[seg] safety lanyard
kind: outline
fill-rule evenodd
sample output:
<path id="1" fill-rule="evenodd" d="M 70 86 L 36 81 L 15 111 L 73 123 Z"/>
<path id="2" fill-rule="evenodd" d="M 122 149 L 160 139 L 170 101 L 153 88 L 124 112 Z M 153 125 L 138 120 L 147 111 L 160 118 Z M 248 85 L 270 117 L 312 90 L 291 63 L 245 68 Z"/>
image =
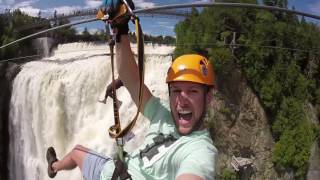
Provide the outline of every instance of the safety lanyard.
<path id="1" fill-rule="evenodd" d="M 139 101 L 136 114 L 129 124 L 125 128 L 121 129 L 120 119 L 119 114 L 119 105 L 117 100 L 114 71 L 114 49 L 116 37 L 116 34 L 113 34 L 111 30 L 112 36 L 109 42 L 111 60 L 112 78 L 112 95 L 113 99 L 114 119 L 114 124 L 108 130 L 110 137 L 115 139 L 117 144 L 118 159 L 124 161 L 123 149 L 124 143 L 123 138 L 134 126 L 138 118 L 139 113 L 142 107 L 142 103 L 144 82 L 144 47 L 143 34 L 140 23 L 139 18 L 135 16 L 125 0 L 123 1 L 125 5 L 121 7 L 127 7 L 126 11 L 121 11 L 124 13 L 129 13 L 134 20 L 134 24 L 135 24 L 138 53 L 138 60 L 139 82 Z M 106 21 L 103 19 L 104 15 L 100 10 L 97 15 L 97 18 Z"/>

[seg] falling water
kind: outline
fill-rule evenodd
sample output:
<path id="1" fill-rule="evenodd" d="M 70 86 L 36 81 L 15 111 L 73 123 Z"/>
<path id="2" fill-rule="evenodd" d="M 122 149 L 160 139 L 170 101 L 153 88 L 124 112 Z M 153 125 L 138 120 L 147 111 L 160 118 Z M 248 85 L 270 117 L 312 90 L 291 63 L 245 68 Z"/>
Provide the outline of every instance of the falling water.
<path id="1" fill-rule="evenodd" d="M 52 56 L 41 60 L 27 63 L 23 66 L 21 71 L 14 80 L 10 111 L 10 121 L 9 130 L 10 134 L 9 159 L 8 167 L 9 167 L 10 180 L 47 180 L 47 166 L 45 155 L 47 147 L 54 146 L 60 158 L 73 148 L 77 144 L 81 144 L 106 155 L 113 155 L 115 147 L 114 140 L 109 138 L 107 130 L 113 123 L 112 99 L 108 99 L 107 104 L 98 103 L 98 99 L 103 99 L 106 86 L 111 80 L 110 57 L 106 55 L 108 48 L 106 44 L 98 45 L 79 43 L 59 45 Z M 146 54 L 146 83 L 152 92 L 157 96 L 166 97 L 165 74 L 170 63 L 173 47 L 147 45 L 145 50 Z M 130 121 L 137 110 L 125 88 L 121 88 L 117 91 L 119 100 L 123 102 L 120 108 L 120 117 L 123 123 Z M 130 152 L 139 145 L 143 139 L 145 130 L 148 126 L 148 122 L 142 116 L 132 132 L 137 136 L 126 144 L 126 150 Z M 55 179 L 59 180 L 72 179 L 81 179 L 80 170 L 59 172 Z"/>

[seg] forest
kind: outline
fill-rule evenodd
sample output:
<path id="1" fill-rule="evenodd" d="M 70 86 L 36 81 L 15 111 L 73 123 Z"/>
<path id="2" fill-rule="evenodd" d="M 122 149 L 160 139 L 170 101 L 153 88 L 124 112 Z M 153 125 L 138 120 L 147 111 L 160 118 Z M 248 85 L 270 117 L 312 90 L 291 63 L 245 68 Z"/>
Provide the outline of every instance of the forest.
<path id="1" fill-rule="evenodd" d="M 229 8 L 217 8 L 211 7 L 202 9 L 193 9 L 190 17 L 176 25 L 175 29 L 177 41 L 175 56 L 192 52 L 203 54 L 209 58 L 218 74 L 227 74 L 232 70 L 231 65 L 235 62 L 245 76 L 249 84 L 258 96 L 267 114 L 273 137 L 276 143 L 273 148 L 273 163 L 277 171 L 293 170 L 296 179 L 305 179 L 311 146 L 319 136 L 319 126 L 311 122 L 306 107 L 310 104 L 318 108 L 318 113 L 320 110 L 320 26 L 294 14 L 287 14 L 282 12 L 251 9 Z M 287 0 L 263 0 L 263 5 L 275 6 L 289 9 Z M 237 0 L 219 1 L 215 2 L 230 2 L 258 4 L 257 0 Z"/>

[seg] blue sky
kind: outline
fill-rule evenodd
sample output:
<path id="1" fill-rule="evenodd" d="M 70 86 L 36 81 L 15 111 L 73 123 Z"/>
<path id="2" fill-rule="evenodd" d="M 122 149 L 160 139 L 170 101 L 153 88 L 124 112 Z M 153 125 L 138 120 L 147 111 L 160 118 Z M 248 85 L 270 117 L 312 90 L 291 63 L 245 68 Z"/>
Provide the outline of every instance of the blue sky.
<path id="1" fill-rule="evenodd" d="M 54 11 L 57 10 L 58 14 L 63 13 L 68 13 L 73 11 L 82 9 L 95 8 L 100 6 L 102 2 L 98 0 L 0 0 L 0 13 L 4 12 L 5 8 L 14 9 L 20 8 L 23 12 L 36 17 L 41 10 L 41 15 L 47 17 L 52 16 Z M 144 32 L 148 34 L 159 35 L 174 35 L 173 29 L 175 24 L 182 19 L 173 17 L 167 18 L 153 18 L 141 17 L 141 21 Z M 293 5 L 296 10 L 310 13 L 320 15 L 320 0 L 288 0 L 290 9 Z M 197 2 L 208 2 L 211 0 L 134 0 L 136 7 L 136 9 L 161 5 L 184 3 Z M 96 22 L 83 25 L 79 25 L 75 27 L 78 31 L 82 31 L 86 27 L 93 32 L 99 29 L 103 29 L 105 25 L 101 22 Z"/>

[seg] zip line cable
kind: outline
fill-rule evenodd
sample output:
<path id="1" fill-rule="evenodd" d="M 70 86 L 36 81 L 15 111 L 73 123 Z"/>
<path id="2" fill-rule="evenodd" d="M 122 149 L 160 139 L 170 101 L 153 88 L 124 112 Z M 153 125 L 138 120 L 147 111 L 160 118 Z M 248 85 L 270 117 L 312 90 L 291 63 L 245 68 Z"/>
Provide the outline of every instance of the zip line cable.
<path id="1" fill-rule="evenodd" d="M 159 6 L 151 8 L 147 8 L 135 10 L 133 12 L 139 14 L 137 13 L 152 12 L 157 12 L 155 11 L 160 10 L 167 9 L 165 10 L 172 9 L 190 8 L 193 7 L 221 7 L 240 8 L 244 8 L 261 9 L 271 11 L 277 11 L 290 13 L 312 18 L 319 20 L 320 20 L 320 16 L 312 14 L 294 10 L 291 10 L 283 8 L 271 6 L 267 6 L 254 4 L 238 3 L 189 3 L 185 4 L 179 4 L 169 5 Z M 90 22 L 99 21 L 99 19 L 95 18 L 90 18 L 92 19 L 83 20 L 58 26 L 42 31 L 24 37 L 4 45 L 0 47 L 0 49 L 2 49 L 8 46 L 19 42 L 36 36 L 42 34 L 55 30 L 66 27 L 69 27 L 75 25 L 82 24 Z"/>
<path id="2" fill-rule="evenodd" d="M 29 55 L 31 56 L 26 56 L 14 58 L 9 59 L 5 60 L 0 60 L 0 63 L 9 62 L 10 61 L 14 61 L 18 60 L 32 58 L 39 57 L 42 55 Z"/>
<path id="3" fill-rule="evenodd" d="M 297 51 L 314 52 L 320 52 L 320 48 L 304 49 L 292 48 L 280 46 L 263 45 L 259 45 L 241 44 L 227 44 L 209 43 L 185 43 L 181 44 L 174 44 L 177 46 L 183 46 L 196 45 L 202 45 L 210 47 L 222 47 L 227 46 L 250 47 L 258 47 L 263 48 L 278 49 L 290 50 Z"/>
<path id="4" fill-rule="evenodd" d="M 90 22 L 97 21 L 97 19 L 95 18 L 90 18 L 92 19 L 88 19 L 79 21 L 72 23 L 70 23 L 58 26 L 44 30 L 30 35 L 24 37 L 9 43 L 4 45 L 0 47 L 0 49 L 2 49 L 6 47 L 19 42 L 36 36 L 42 34 L 52 31 L 66 27 L 69 27 L 75 25 L 82 24 Z"/>
<path id="5" fill-rule="evenodd" d="M 182 44 L 170 44 L 168 45 L 173 45 L 177 47 L 180 46 L 184 46 L 197 45 L 201 45 L 209 47 L 229 47 L 233 46 L 242 47 L 255 47 L 262 48 L 279 49 L 295 51 L 308 52 L 320 52 L 320 48 L 306 49 L 291 48 L 279 46 L 262 45 L 258 45 L 240 44 L 227 44 L 209 43 L 186 43 Z M 35 57 L 40 57 L 40 55 L 31 55 L 33 56 L 28 56 L 13 58 L 5 60 L 0 60 L 0 63 L 19 60 L 19 59 L 23 59 Z M 66 53 L 82 51 L 100 50 L 104 50 L 103 49 L 97 48 L 96 49 L 84 50 L 77 50 L 61 52 L 59 53 Z M 156 55 L 155 56 L 160 55 L 167 56 L 163 54 L 146 54 L 147 56 L 151 55 L 150 56 Z M 104 53 L 103 55 L 109 56 L 111 54 L 109 53 Z M 168 56 L 171 55 L 173 54 L 168 54 Z"/>
<path id="6" fill-rule="evenodd" d="M 178 4 L 170 5 L 158 6 L 150 8 L 140 9 L 133 11 L 136 13 L 140 13 L 149 12 L 166 9 L 178 9 L 182 8 L 199 7 L 221 7 L 240 8 L 245 8 L 260 9 L 272 11 L 278 11 L 290 13 L 308 17 L 320 20 L 320 16 L 314 14 L 293 10 L 283 8 L 272 6 L 268 6 L 255 4 L 241 3 L 186 3 L 184 4 Z"/>

